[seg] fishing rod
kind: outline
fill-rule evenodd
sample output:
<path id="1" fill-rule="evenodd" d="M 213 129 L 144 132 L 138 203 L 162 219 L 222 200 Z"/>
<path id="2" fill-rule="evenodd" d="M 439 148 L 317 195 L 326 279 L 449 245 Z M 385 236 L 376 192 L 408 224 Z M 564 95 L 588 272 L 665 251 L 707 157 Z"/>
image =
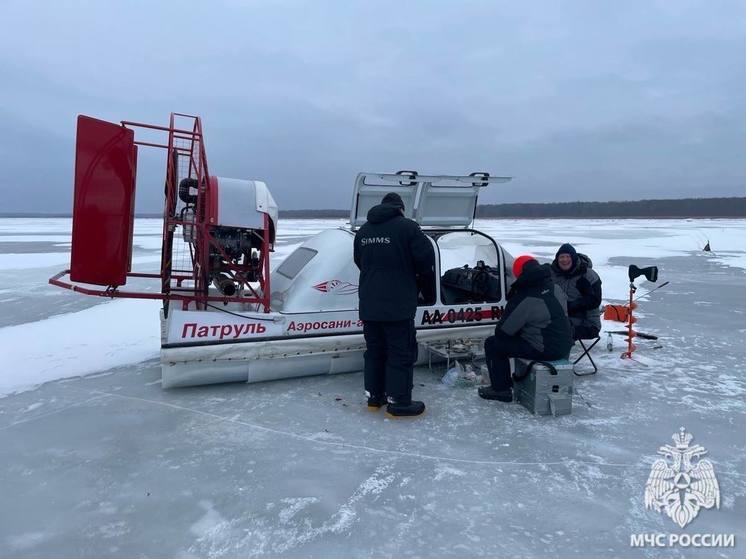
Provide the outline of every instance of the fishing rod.
<path id="1" fill-rule="evenodd" d="M 633 302 L 636 301 L 641 298 L 645 297 L 649 295 L 655 291 L 663 287 L 664 287 L 670 283 L 671 282 L 667 281 L 644 293 L 637 296 L 632 299 Z M 611 298 L 611 300 L 615 300 L 618 301 L 622 299 L 617 298 Z M 600 313 L 603 314 L 603 312 Z"/>
<path id="2" fill-rule="evenodd" d="M 664 287 L 670 283 L 671 282 L 667 281 L 663 283 L 650 290 L 643 294 L 639 295 L 632 300 L 635 301 L 643 297 L 645 297 L 649 295 L 659 289 L 663 287 Z"/>

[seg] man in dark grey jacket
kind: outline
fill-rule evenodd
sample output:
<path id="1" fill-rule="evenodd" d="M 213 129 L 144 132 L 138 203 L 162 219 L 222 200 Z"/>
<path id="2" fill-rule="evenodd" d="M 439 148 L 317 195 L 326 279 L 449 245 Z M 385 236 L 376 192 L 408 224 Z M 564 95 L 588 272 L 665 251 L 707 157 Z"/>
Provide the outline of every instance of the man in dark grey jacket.
<path id="1" fill-rule="evenodd" d="M 509 359 L 519 357 L 537 360 L 550 361 L 567 357 L 572 346 L 571 328 L 563 305 L 564 297 L 552 280 L 548 265 L 541 265 L 530 256 L 521 256 L 514 261 L 513 274 L 517 278 L 510 290 L 505 310 L 495 329 L 495 334 L 485 340 L 485 353 L 492 386 L 479 388 L 479 396 L 485 399 L 511 402 L 513 398 Z"/>
<path id="2" fill-rule="evenodd" d="M 602 283 L 600 277 L 592 268 L 592 263 L 589 257 L 583 254 L 579 254 L 571 244 L 567 243 L 560 247 L 551 266 L 552 277 L 555 283 L 560 287 L 567 297 L 567 305 L 570 322 L 573 329 L 573 340 L 597 338 L 601 328 L 599 307 L 602 301 Z"/>
<path id="3" fill-rule="evenodd" d="M 378 409 L 388 402 L 387 411 L 392 416 L 416 416 L 424 412 L 425 404 L 411 399 L 413 383 L 413 367 L 417 357 L 417 346 L 414 319 L 418 302 L 418 292 L 423 289 L 426 298 L 431 298 L 430 290 L 434 289 L 434 251 L 431 242 L 415 221 L 404 217 L 404 203 L 397 193 L 390 193 L 367 213 L 367 221 L 356 234 L 354 242 L 354 261 L 360 270 L 359 291 L 359 313 L 367 348 L 365 354 L 364 379 L 369 409 Z"/>

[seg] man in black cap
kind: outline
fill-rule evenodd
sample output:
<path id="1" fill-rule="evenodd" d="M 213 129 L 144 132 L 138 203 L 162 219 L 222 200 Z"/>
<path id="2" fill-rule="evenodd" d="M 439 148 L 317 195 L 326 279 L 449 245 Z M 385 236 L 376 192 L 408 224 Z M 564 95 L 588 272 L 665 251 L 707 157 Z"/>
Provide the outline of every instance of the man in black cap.
<path id="1" fill-rule="evenodd" d="M 369 409 L 377 410 L 387 403 L 387 413 L 395 417 L 416 416 L 425 412 L 424 402 L 412 401 L 413 367 L 417 357 L 417 346 L 414 322 L 420 288 L 427 299 L 434 287 L 434 251 L 430 240 L 413 220 L 404 217 L 404 205 L 400 196 L 394 192 L 386 194 L 380 204 L 371 208 L 367 215 L 367 221 L 357 232 L 354 241 L 354 261 L 360 270 L 359 291 L 359 315 L 364 325 L 363 330 L 367 348 L 365 355 L 364 380 Z"/>
<path id="2" fill-rule="evenodd" d="M 601 327 L 599 307 L 602 301 L 602 283 L 600 277 L 592 268 L 592 261 L 587 255 L 579 253 L 571 244 L 565 243 L 558 250 L 551 266 L 552 279 L 560 287 L 567 297 L 567 308 L 569 317 L 573 330 L 573 340 L 597 338 Z"/>

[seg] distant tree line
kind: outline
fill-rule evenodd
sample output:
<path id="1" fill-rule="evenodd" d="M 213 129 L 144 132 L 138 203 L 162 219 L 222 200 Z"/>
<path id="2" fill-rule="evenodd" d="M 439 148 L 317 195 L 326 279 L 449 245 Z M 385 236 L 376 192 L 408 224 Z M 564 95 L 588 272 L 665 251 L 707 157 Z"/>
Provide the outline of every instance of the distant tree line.
<path id="1" fill-rule="evenodd" d="M 350 210 L 326 209 L 322 209 L 320 210 L 280 210 L 279 215 L 283 218 L 319 218 L 317 219 L 326 218 L 348 218 L 350 215 Z"/>
<path id="2" fill-rule="evenodd" d="M 532 203 L 497 204 L 479 205 L 477 209 L 477 217 L 484 218 L 629 218 L 658 217 L 663 218 L 686 217 L 746 217 L 746 197 L 721 198 L 656 199 L 652 200 L 603 202 Z M 349 210 L 324 209 L 326 210 L 280 210 L 280 217 L 289 218 L 349 218 Z"/>
<path id="3" fill-rule="evenodd" d="M 721 198 L 658 199 L 633 201 L 597 202 L 539 203 L 525 203 L 482 205 L 478 206 L 477 216 L 484 218 L 626 218 L 657 217 L 665 218 L 682 217 L 746 217 L 746 197 Z"/>
<path id="4" fill-rule="evenodd" d="M 746 197 L 717 198 L 658 199 L 633 201 L 599 202 L 533 203 L 520 203 L 479 205 L 477 209 L 477 217 L 482 218 L 619 218 L 732 217 L 746 217 Z M 297 219 L 344 218 L 349 217 L 349 210 L 332 209 L 280 210 L 280 217 Z M 70 213 L 48 214 L 28 212 L 24 213 L 0 213 L 0 217 L 70 217 Z M 161 213 L 138 213 L 137 217 L 161 218 Z"/>

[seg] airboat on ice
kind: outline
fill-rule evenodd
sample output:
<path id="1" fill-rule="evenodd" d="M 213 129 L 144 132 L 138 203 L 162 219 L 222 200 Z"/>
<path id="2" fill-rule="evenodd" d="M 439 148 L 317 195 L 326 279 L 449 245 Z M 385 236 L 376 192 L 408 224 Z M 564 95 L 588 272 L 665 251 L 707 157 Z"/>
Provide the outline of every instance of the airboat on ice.
<path id="1" fill-rule="evenodd" d="M 209 173 L 200 117 L 173 113 L 168 127 L 124 121 L 119 125 L 83 116 L 78 117 L 71 267 L 49 279 L 51 284 L 94 296 L 161 299 L 161 356 L 163 388 L 235 381 L 253 382 L 319 374 L 359 371 L 363 365 L 364 340 L 357 310 L 358 271 L 352 260 L 354 231 L 365 222 L 366 212 L 388 192 L 398 192 L 406 204 L 406 216 L 418 222 L 432 242 L 437 258 L 433 285 L 423 285 L 416 317 L 419 343 L 488 336 L 500 316 L 510 282 L 512 257 L 488 235 L 472 228 L 479 191 L 490 184 L 511 180 L 478 172 L 467 176 L 427 176 L 408 171 L 390 174 L 360 173 L 355 180 L 349 226 L 324 231 L 305 241 L 271 272 L 270 254 L 274 251 L 279 210 L 265 182 L 216 177 Z M 144 273 L 131 270 L 138 145 L 167 149 L 161 268 L 159 273 Z M 159 291 L 127 291 L 121 287 L 132 277 L 159 281 Z M 158 142 L 135 140 L 134 128 L 164 134 L 168 139 Z"/>

